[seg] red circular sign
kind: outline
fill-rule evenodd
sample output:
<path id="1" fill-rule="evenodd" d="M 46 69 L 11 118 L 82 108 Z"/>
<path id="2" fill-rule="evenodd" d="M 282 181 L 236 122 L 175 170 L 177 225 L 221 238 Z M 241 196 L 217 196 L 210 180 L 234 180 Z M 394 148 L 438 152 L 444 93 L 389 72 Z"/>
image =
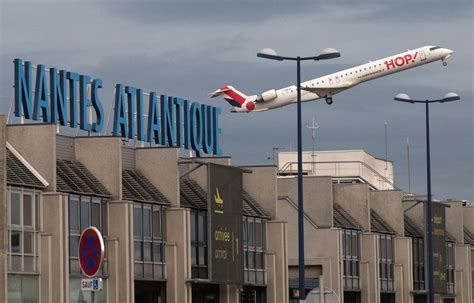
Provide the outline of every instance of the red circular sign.
<path id="1" fill-rule="evenodd" d="M 101 266 L 103 260 L 104 254 L 104 244 L 102 236 L 100 232 L 97 228 L 93 227 L 87 227 L 82 233 L 79 242 L 79 262 L 82 270 L 85 275 L 90 278 L 95 276 L 99 270 Z"/>

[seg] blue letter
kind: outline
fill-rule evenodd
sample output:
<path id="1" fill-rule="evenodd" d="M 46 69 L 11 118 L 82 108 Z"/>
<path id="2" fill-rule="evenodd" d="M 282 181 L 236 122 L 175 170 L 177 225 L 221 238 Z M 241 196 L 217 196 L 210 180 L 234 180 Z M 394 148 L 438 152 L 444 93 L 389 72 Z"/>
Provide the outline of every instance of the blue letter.
<path id="1" fill-rule="evenodd" d="M 201 105 L 202 109 L 203 119 L 203 148 L 204 152 L 208 154 L 212 153 L 213 149 L 214 135 L 214 125 L 212 117 L 213 116 L 212 107 L 208 105 Z"/>
<path id="2" fill-rule="evenodd" d="M 68 72 L 66 77 L 70 80 L 69 83 L 69 92 L 70 114 L 70 127 L 74 128 L 77 127 L 77 109 L 76 111 L 77 105 L 76 103 L 77 99 L 77 93 L 76 84 L 79 79 L 79 75 L 76 73 L 72 72 Z"/>
<path id="3" fill-rule="evenodd" d="M 92 83 L 91 95 L 92 103 L 93 106 L 96 113 L 96 122 L 92 124 L 92 131 L 99 133 L 102 131 L 103 125 L 103 121 L 104 113 L 102 105 L 98 95 L 98 89 L 103 87 L 102 86 L 103 82 L 99 79 L 94 79 Z"/>
<path id="4" fill-rule="evenodd" d="M 188 100 L 184 100 L 184 148 L 186 149 L 190 149 L 191 143 L 191 138 L 190 140 L 191 134 L 190 115 L 189 106 L 189 102 Z"/>
<path id="5" fill-rule="evenodd" d="M 35 89 L 35 100 L 34 105 L 33 120 L 39 120 L 40 116 L 40 110 L 42 113 L 43 121 L 46 123 L 50 123 L 50 108 L 49 110 L 47 87 L 45 76 L 45 69 L 44 65 L 38 65 L 37 68 L 36 84 Z"/>
<path id="6" fill-rule="evenodd" d="M 147 135 L 145 131 L 145 128 L 143 124 L 144 117 L 143 116 L 143 94 L 141 89 L 138 89 L 137 92 L 137 139 L 140 141 L 148 141 L 147 139 Z"/>
<path id="7" fill-rule="evenodd" d="M 124 87 L 128 98 L 128 119 L 129 125 L 128 138 L 133 139 L 134 139 L 135 129 L 135 122 L 134 118 L 135 112 L 135 107 L 134 100 L 136 92 L 136 88 L 128 86 Z"/>
<path id="8" fill-rule="evenodd" d="M 89 76 L 81 75 L 80 78 L 80 89 L 79 93 L 80 101 L 80 129 L 87 131 L 90 131 L 92 126 L 89 122 L 88 119 L 88 108 L 90 105 L 90 100 L 88 99 L 87 92 L 87 87 L 91 79 Z"/>
<path id="9" fill-rule="evenodd" d="M 183 128 L 183 110 L 184 100 L 180 98 L 175 98 L 174 103 L 175 103 L 176 111 L 176 123 L 177 127 L 176 140 L 176 146 L 180 147 L 183 143 L 183 134 L 182 136 Z"/>
<path id="10" fill-rule="evenodd" d="M 123 87 L 120 83 L 116 85 L 115 94 L 114 119 L 113 135 L 116 136 L 126 137 L 128 130 L 127 121 L 125 112 L 124 99 L 124 94 Z"/>
<path id="11" fill-rule="evenodd" d="M 14 59 L 14 70 L 15 78 L 14 82 L 15 102 L 15 116 L 21 117 L 23 111 L 26 119 L 31 119 L 32 115 L 32 67 L 30 61 L 25 61 L 24 66 L 24 70 L 22 64 L 23 64 L 21 59 Z"/>
<path id="12" fill-rule="evenodd" d="M 220 140 L 219 136 L 221 133 L 221 129 L 219 126 L 219 116 L 221 113 L 221 108 L 215 107 L 213 107 L 213 113 L 214 133 L 214 155 L 222 155 L 222 150 L 219 146 Z"/>
<path id="13" fill-rule="evenodd" d="M 159 124 L 158 113 L 156 94 L 155 92 L 150 92 L 149 105 L 148 127 L 148 141 L 150 142 L 154 140 L 155 144 L 160 144 L 160 128 Z"/>
<path id="14" fill-rule="evenodd" d="M 200 105 L 198 102 L 194 102 L 191 106 L 190 113 L 190 119 L 191 123 L 190 123 L 192 130 L 191 144 L 196 153 L 196 156 L 200 157 L 200 151 L 202 148 L 203 135 L 202 128 L 202 113 Z"/>
<path id="15" fill-rule="evenodd" d="M 173 118 L 174 114 L 173 99 L 172 97 L 167 97 L 164 95 L 160 95 L 161 107 L 161 127 L 162 131 L 161 136 L 161 142 L 165 146 L 167 141 L 168 146 L 173 146 L 174 142 L 174 136 L 175 130 Z"/>
<path id="16" fill-rule="evenodd" d="M 60 72 L 59 80 L 58 77 L 57 68 L 50 68 L 49 75 L 50 73 L 50 94 L 51 116 L 51 122 L 56 124 L 59 117 L 59 121 L 61 125 L 66 126 L 67 122 L 67 108 L 66 75 L 66 71 L 62 70 Z"/>

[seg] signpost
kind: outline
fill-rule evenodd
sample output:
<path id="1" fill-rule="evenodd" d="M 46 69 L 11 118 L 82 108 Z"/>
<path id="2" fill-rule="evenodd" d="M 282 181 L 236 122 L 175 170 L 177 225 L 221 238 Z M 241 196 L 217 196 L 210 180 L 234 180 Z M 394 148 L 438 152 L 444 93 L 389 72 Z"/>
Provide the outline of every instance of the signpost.
<path id="1" fill-rule="evenodd" d="M 81 291 L 90 291 L 91 293 L 92 302 L 95 303 L 95 292 L 102 289 L 102 278 L 95 278 L 101 267 L 103 261 L 105 250 L 104 242 L 100 231 L 95 227 L 92 226 L 87 228 L 83 231 L 79 240 L 78 253 L 80 266 L 83 274 L 89 278 L 81 280 Z"/>
<path id="2" fill-rule="evenodd" d="M 433 202 L 432 207 L 432 228 L 433 250 L 433 265 L 434 287 L 434 293 L 443 294 L 447 292 L 446 267 L 446 249 L 445 234 L 446 230 L 445 223 L 445 207 L 442 203 Z"/>
<path id="3" fill-rule="evenodd" d="M 243 284 L 243 245 L 242 240 L 243 236 L 242 219 L 242 172 L 240 168 L 213 164 L 208 164 L 209 207 L 210 229 L 210 278 L 212 282 L 230 284 Z"/>

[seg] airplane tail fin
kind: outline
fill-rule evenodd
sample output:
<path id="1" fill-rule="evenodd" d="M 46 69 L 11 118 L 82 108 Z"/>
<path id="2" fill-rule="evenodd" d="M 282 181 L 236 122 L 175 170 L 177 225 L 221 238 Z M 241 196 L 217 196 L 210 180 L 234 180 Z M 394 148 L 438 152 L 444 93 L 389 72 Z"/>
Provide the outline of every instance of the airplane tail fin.
<path id="1" fill-rule="evenodd" d="M 230 86 L 224 86 L 219 89 L 209 94 L 213 98 L 214 98 L 222 95 L 224 98 L 231 106 L 236 107 L 242 107 L 242 106 L 248 98 L 248 96 L 237 90 L 234 87 Z"/>

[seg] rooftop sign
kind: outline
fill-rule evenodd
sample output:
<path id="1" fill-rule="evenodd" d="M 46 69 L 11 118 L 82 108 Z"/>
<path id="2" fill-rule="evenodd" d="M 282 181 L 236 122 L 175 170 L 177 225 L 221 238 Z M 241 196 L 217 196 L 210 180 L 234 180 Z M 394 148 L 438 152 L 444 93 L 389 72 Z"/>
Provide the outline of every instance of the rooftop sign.
<path id="1" fill-rule="evenodd" d="M 197 157 L 203 152 L 209 154 L 221 155 L 219 117 L 221 113 L 220 108 L 186 100 L 178 97 L 159 95 L 154 92 L 144 93 L 142 89 L 116 83 L 114 101 L 113 135 L 168 146 L 182 147 L 195 150 Z M 100 79 L 94 79 L 89 76 L 54 68 L 46 70 L 45 66 L 40 64 L 35 67 L 36 71 L 35 81 L 33 82 L 33 67 L 30 61 L 24 62 L 20 59 L 14 59 L 14 66 L 15 116 L 75 128 L 79 126 L 82 130 L 97 133 L 103 131 L 105 116 L 99 92 L 104 82 Z M 143 99 L 147 95 L 147 102 Z"/>

